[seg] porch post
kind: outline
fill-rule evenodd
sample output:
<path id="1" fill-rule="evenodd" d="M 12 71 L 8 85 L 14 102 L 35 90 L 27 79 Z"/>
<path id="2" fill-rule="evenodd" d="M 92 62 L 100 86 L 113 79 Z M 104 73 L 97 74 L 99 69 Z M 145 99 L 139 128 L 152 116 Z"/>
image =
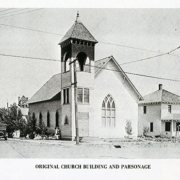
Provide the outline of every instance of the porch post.
<path id="1" fill-rule="evenodd" d="M 171 122 L 171 136 L 173 136 L 173 119 Z"/>

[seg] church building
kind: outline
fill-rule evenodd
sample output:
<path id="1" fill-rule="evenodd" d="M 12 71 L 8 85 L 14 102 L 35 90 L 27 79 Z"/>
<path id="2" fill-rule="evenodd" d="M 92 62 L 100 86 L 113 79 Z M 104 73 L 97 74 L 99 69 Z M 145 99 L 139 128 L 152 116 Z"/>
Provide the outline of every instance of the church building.
<path id="1" fill-rule="evenodd" d="M 137 137 L 138 117 L 138 101 L 142 99 L 141 95 L 130 80 L 113 56 L 111 56 L 95 61 L 95 46 L 98 42 L 78 18 L 77 14 L 77 18 L 72 26 L 61 40 L 59 44 L 61 49 L 61 73 L 57 74 L 52 77 L 28 100 L 30 115 L 35 117 L 39 121 L 43 121 L 48 128 L 48 133 L 54 133 L 57 126 L 61 132 L 61 138 L 66 139 L 71 139 L 73 140 L 76 135 L 75 113 L 77 115 L 79 130 L 79 136 L 82 137 L 117 138 L 127 136 L 125 129 L 127 119 L 132 122 L 132 135 Z M 77 114 L 75 111 L 77 106 Z"/>

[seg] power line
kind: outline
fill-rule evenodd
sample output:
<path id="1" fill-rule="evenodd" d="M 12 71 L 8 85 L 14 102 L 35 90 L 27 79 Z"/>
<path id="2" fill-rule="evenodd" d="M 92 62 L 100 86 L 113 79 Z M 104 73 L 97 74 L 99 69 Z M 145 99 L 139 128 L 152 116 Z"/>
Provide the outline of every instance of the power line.
<path id="1" fill-rule="evenodd" d="M 17 15 L 31 12 L 36 11 L 43 9 L 44 8 L 41 8 L 33 10 L 20 13 L 13 14 L 13 15 L 4 16 L 0 17 L 0 18 L 4 18 Z"/>
<path id="2" fill-rule="evenodd" d="M 139 48 L 131 46 L 124 45 L 112 43 L 107 42 L 97 41 L 100 43 L 112 45 L 119 46 L 121 47 L 134 49 L 146 51 L 150 52 L 163 53 L 161 52 L 152 50 L 142 49 L 144 48 Z"/>
<path id="3" fill-rule="evenodd" d="M 171 81 L 180 82 L 180 80 L 169 79 L 160 77 L 146 75 L 134 73 L 121 71 L 120 70 L 116 70 L 100 67 L 98 66 L 86 65 L 85 66 L 95 67 L 96 68 L 108 70 L 110 71 L 123 72 L 127 74 L 135 75 L 137 76 L 141 76 L 145 77 L 158 79 Z M 2 56 L 16 57 L 21 58 L 25 58 L 38 60 L 51 61 L 56 61 L 60 62 L 60 60 L 51 59 L 43 58 L 38 58 L 30 57 L 20 56 L 10 55 L 4 54 L 0 54 Z M 173 51 L 176 49 L 172 50 Z"/>
<path id="4" fill-rule="evenodd" d="M 21 27 L 16 26 L 12 25 L 2 24 L 0 24 L 2 26 L 4 26 L 16 28 L 25 30 L 29 30 L 32 31 L 45 33 L 50 34 L 61 36 L 65 36 L 64 35 L 56 33 L 53 33 L 45 31 L 32 29 Z"/>
<path id="5" fill-rule="evenodd" d="M 170 53 L 180 48 L 180 46 L 166 53 L 161 54 L 159 55 L 153 56 L 138 60 L 132 61 L 125 63 L 121 63 L 120 65 L 130 64 L 131 63 L 135 63 L 141 61 L 147 60 L 158 57 L 163 56 L 169 54 L 170 56 Z M 30 57 L 26 56 L 14 55 L 4 54 L 0 54 L 0 56 L 16 57 L 20 58 L 24 58 L 33 59 L 39 60 L 54 61 L 58 61 L 58 62 L 61 60 L 46 58 L 42 58 Z"/>
<path id="6" fill-rule="evenodd" d="M 21 11 L 26 9 L 28 8 L 23 8 L 25 9 L 20 9 L 13 11 L 1 14 L 0 15 L 4 15 L 9 14 Z M 12 14 L 12 15 L 13 15 L 14 14 Z"/>
<path id="7" fill-rule="evenodd" d="M 99 41 L 99 43 L 102 43 L 116 46 L 120 46 L 121 47 L 133 49 L 145 51 L 159 53 L 164 53 L 160 51 L 149 50 L 141 48 L 139 48 L 131 46 L 124 45 L 111 43 L 107 42 L 103 42 Z M 180 57 L 180 56 L 172 54 L 168 54 L 172 56 Z"/>
<path id="8" fill-rule="evenodd" d="M 63 34 L 55 33 L 53 33 L 46 31 L 39 30 L 27 28 L 17 26 L 4 24 L 0 24 L 2 26 L 4 26 L 16 28 L 20 29 L 33 31 L 38 32 L 49 34 L 53 35 L 64 36 Z M 125 45 L 117 44 L 106 42 L 99 41 L 99 43 L 107 44 L 116 46 L 120 46 L 121 47 L 133 49 L 146 51 L 151 52 L 162 53 L 164 52 L 159 51 L 149 50 L 141 48 L 133 47 L 134 46 L 129 46 Z M 168 54 L 172 56 L 180 57 L 180 56 L 172 54 Z"/>
<path id="9" fill-rule="evenodd" d="M 26 56 L 10 55 L 6 54 L 0 54 L 0 56 L 4 56 L 13 57 L 23 58 L 27 59 L 25 58 L 38 60 L 51 61 L 59 61 L 60 63 L 60 60 L 53 59 L 43 58 L 30 57 Z"/>
<path id="10" fill-rule="evenodd" d="M 127 64 L 134 63 L 142 61 L 147 60 L 158 57 L 166 55 L 170 55 L 170 53 L 180 48 L 180 46 L 176 48 L 166 53 L 165 53 L 158 55 L 146 58 L 138 60 L 128 62 L 124 63 L 119 64 L 121 65 L 126 65 Z"/>
<path id="11" fill-rule="evenodd" d="M 119 70 L 115 70 L 107 68 L 99 67 L 99 66 L 85 65 L 86 66 L 94 67 L 97 68 L 106 70 L 110 71 L 121 72 L 128 74 L 139 76 L 151 78 L 165 80 L 171 81 L 180 82 L 180 80 L 169 79 L 155 76 L 151 76 L 147 75 L 134 73 L 121 71 Z"/>

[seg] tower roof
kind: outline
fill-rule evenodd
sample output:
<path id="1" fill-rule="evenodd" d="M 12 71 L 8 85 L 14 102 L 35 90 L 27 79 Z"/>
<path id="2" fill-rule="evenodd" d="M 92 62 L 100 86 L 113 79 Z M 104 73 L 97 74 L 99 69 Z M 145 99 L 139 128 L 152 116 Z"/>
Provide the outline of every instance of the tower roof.
<path id="1" fill-rule="evenodd" d="M 67 32 L 63 38 L 61 40 L 59 44 L 60 44 L 68 39 L 72 38 L 75 39 L 84 40 L 93 42 L 97 43 L 98 42 L 92 35 L 79 19 L 78 20 L 79 14 L 77 14 L 77 17 L 75 22 Z"/>

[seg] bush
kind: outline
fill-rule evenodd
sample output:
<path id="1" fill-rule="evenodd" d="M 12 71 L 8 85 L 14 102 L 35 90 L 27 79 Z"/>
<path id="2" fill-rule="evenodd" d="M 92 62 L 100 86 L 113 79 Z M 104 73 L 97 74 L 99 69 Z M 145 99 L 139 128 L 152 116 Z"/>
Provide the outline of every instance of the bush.
<path id="1" fill-rule="evenodd" d="M 125 129 L 127 134 L 129 135 L 127 136 L 132 135 L 132 124 L 130 120 L 128 120 L 127 119 Z"/>
<path id="2" fill-rule="evenodd" d="M 144 126 L 143 129 L 143 135 L 146 136 L 147 136 L 147 134 L 149 131 L 149 127 L 148 126 Z"/>

